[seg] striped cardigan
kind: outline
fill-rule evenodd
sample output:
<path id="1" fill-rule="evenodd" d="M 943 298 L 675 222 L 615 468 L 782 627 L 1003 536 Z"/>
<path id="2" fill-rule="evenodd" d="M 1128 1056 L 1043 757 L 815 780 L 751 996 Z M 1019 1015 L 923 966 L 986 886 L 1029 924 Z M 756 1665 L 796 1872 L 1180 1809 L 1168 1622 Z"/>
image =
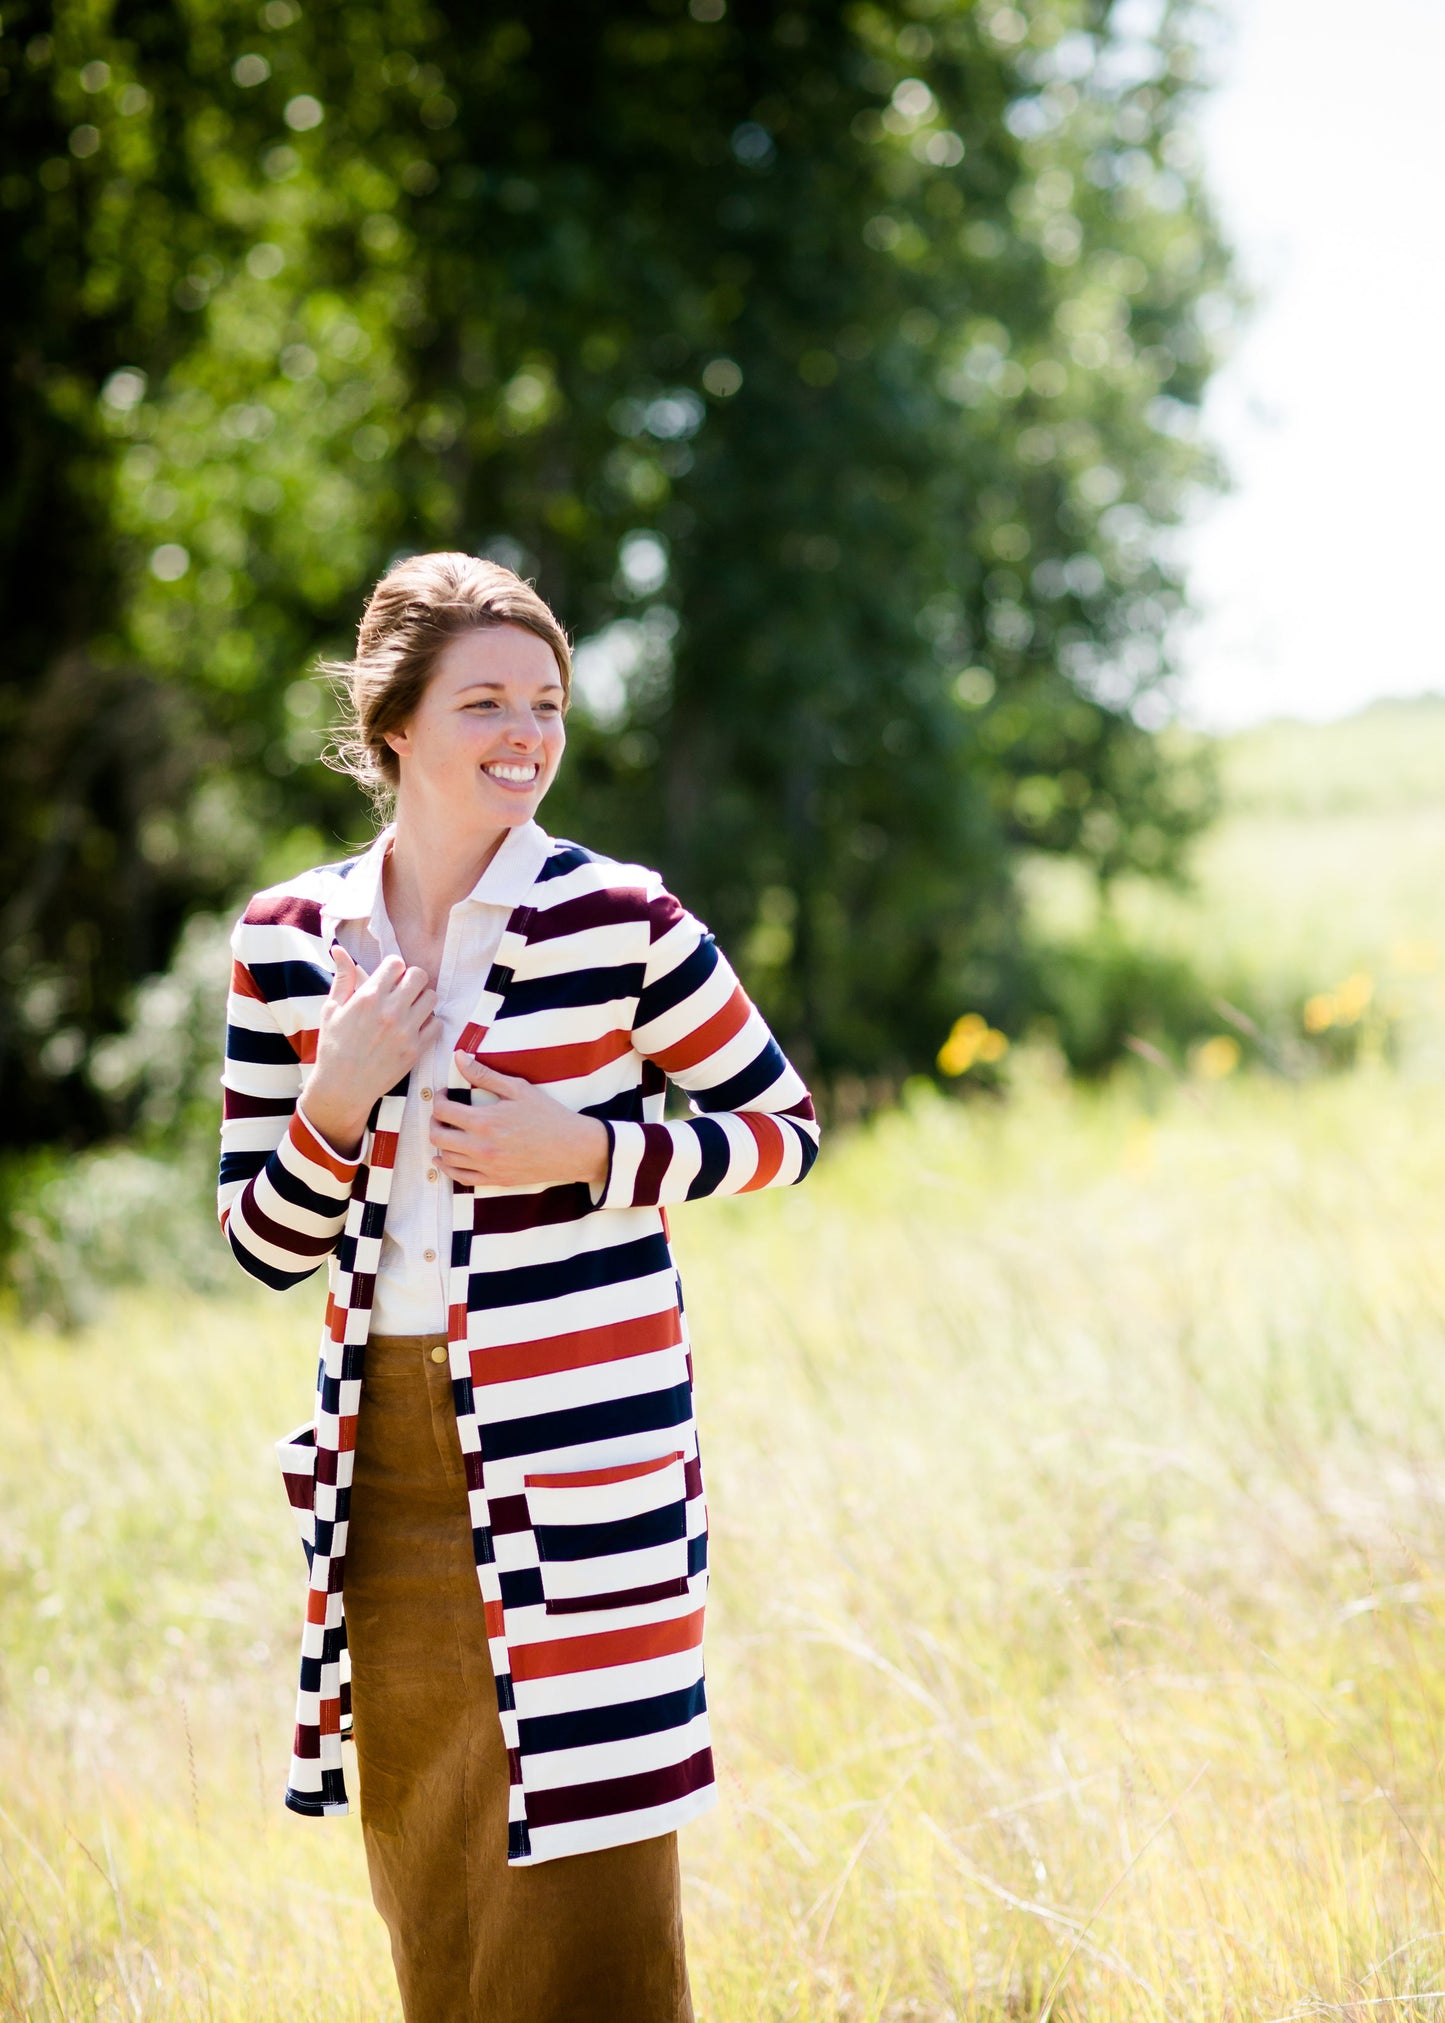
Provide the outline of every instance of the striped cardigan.
<path id="1" fill-rule="evenodd" d="M 693 1407 L 691 1354 L 664 1209 L 680 1201 L 799 1181 L 814 1161 L 818 1134 L 809 1095 L 707 932 L 651 872 L 552 839 L 542 871 L 511 916 L 461 1048 L 606 1123 L 611 1153 L 604 1185 L 454 1188 L 448 1324 L 452 1389 L 467 1478 L 472 1536 L 511 1777 L 508 1861 L 522 1865 L 663 1834 L 709 1807 L 715 1797 L 701 1656 L 708 1534 Z M 332 974 L 333 928 L 363 857 L 307 873 L 253 898 L 233 936 L 219 1195 L 220 1218 L 240 1265 L 267 1286 L 285 1289 L 327 1264 L 329 1283 L 313 1424 L 278 1444 L 310 1565 L 288 1806 L 307 1815 L 346 1810 L 340 1745 L 350 1726 L 343 1587 L 352 1464 L 367 1337 L 406 1080 L 377 1103 L 356 1162 L 337 1158 L 298 1110 Z M 690 1097 L 690 1117 L 664 1121 L 667 1080 Z M 471 1100 L 453 1065 L 450 1095 Z"/>

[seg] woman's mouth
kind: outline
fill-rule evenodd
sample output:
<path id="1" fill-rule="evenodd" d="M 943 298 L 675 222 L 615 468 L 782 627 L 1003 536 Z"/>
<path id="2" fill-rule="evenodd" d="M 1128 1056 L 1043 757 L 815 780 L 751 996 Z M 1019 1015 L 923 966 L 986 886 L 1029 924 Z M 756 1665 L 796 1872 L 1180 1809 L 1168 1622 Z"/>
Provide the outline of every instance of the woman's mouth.
<path id="1" fill-rule="evenodd" d="M 536 783 L 541 768 L 536 761 L 523 762 L 490 762 L 482 768 L 487 777 L 508 788 L 515 789 L 529 788 Z"/>

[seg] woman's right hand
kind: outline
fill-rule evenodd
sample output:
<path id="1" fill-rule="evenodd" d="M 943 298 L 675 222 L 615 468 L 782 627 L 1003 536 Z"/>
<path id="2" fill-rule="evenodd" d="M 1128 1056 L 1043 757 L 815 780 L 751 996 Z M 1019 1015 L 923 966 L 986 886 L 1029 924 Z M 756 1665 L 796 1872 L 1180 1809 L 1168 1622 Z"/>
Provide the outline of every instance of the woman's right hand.
<path id="1" fill-rule="evenodd" d="M 433 1036 L 436 996 L 423 969 L 406 965 L 398 955 L 387 956 L 369 978 L 338 943 L 331 949 L 337 970 L 321 1016 L 315 1062 L 301 1099 L 307 1120 L 340 1156 L 353 1159 L 359 1151 L 373 1104 L 412 1069 L 424 1043 Z"/>

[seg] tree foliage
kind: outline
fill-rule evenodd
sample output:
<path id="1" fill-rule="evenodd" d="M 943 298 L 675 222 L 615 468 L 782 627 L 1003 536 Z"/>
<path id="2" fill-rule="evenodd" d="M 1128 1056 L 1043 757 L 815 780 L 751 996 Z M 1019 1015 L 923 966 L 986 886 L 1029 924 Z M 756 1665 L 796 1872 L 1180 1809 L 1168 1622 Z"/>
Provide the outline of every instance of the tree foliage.
<path id="1" fill-rule="evenodd" d="M 1182 589 L 1166 537 L 1211 471 L 1194 426 L 1228 269 L 1198 183 L 1188 126 L 1196 37 L 1185 7 L 1128 0 L 778 6 L 767 0 L 619 0 L 596 8 L 539 0 L 508 18 L 439 0 L 63 0 L 4 13 L 9 112 L 0 179 L 11 374 L 3 583 L 9 644 L 0 704 L 15 780 L 0 821 L 8 909 L 0 935 L 0 1031 L 24 1136 L 99 1129 L 108 1112 L 85 1063 L 137 978 L 162 965 L 187 910 L 229 899 L 300 825 L 322 855 L 365 829 L 355 793 L 320 766 L 327 702 L 306 671 L 318 648 L 343 649 L 366 587 L 395 552 L 447 545 L 497 553 L 531 574 L 582 639 L 569 764 L 548 808 L 548 826 L 657 863 L 718 930 L 789 1042 L 824 1082 L 925 1068 L 961 1009 L 1009 1022 L 1030 999 L 1010 872 L 1021 848 L 1077 852 L 1101 872 L 1169 871 L 1204 811 L 1205 783 L 1154 737 Z"/>

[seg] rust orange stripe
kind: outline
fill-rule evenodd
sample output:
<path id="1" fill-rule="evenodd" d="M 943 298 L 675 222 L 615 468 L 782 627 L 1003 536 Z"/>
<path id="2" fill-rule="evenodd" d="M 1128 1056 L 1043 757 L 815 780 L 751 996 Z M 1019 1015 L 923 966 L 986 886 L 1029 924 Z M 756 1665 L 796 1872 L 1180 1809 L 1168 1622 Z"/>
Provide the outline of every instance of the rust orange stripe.
<path id="1" fill-rule="evenodd" d="M 523 1681 L 627 1664 L 678 1653 L 702 1644 L 703 1612 L 697 1609 L 693 1614 L 666 1622 L 517 1647 L 510 1649 L 512 1678 Z"/>
<path id="2" fill-rule="evenodd" d="M 231 990 L 237 994 L 265 1002 L 264 996 L 251 973 L 238 959 L 233 958 L 231 976 Z"/>
<path id="3" fill-rule="evenodd" d="M 743 1111 L 738 1113 L 756 1140 L 758 1147 L 758 1167 L 753 1177 L 748 1180 L 740 1191 L 745 1192 L 766 1187 L 780 1170 L 785 1148 L 782 1128 L 767 1113 Z"/>
<path id="4" fill-rule="evenodd" d="M 580 1486 L 600 1486 L 638 1478 L 667 1468 L 684 1458 L 680 1450 L 646 1461 L 593 1470 L 554 1474 L 524 1474 L 524 1487 L 569 1488 Z"/>
<path id="5" fill-rule="evenodd" d="M 650 1058 L 667 1073 L 690 1068 L 719 1050 L 742 1030 L 753 1008 L 741 985 L 737 985 L 726 1004 L 701 1026 L 671 1046 L 650 1054 Z"/>
<path id="6" fill-rule="evenodd" d="M 655 1352 L 681 1342 L 681 1323 L 676 1307 L 664 1312 L 521 1343 L 472 1349 L 470 1358 L 473 1384 L 493 1384 L 537 1377 Z M 461 1331 L 465 1333 L 465 1318 L 461 1321 Z"/>
<path id="7" fill-rule="evenodd" d="M 508 1053 L 493 1050 L 478 1056 L 483 1063 L 501 1073 L 514 1075 L 534 1083 L 548 1082 L 582 1077 L 623 1057 L 631 1050 L 631 1038 L 627 1032 L 616 1030 L 591 1041 L 516 1051 Z"/>
<path id="8" fill-rule="evenodd" d="M 337 1180 L 345 1185 L 350 1184 L 357 1170 L 357 1162 L 344 1162 L 332 1154 L 309 1127 L 299 1109 L 292 1112 L 289 1128 L 291 1138 L 297 1149 L 305 1158 L 327 1171 Z"/>

